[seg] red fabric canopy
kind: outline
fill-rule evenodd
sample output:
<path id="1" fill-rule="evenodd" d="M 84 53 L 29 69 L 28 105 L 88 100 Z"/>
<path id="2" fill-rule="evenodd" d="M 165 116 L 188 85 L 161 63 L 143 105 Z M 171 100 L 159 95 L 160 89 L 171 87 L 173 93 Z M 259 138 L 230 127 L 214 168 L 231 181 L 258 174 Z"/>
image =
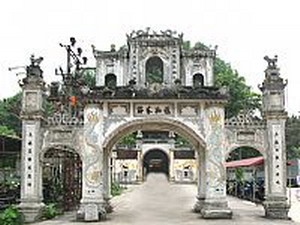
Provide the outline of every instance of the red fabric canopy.
<path id="1" fill-rule="evenodd" d="M 264 163 L 264 159 L 263 156 L 261 156 L 257 157 L 250 158 L 234 161 L 226 162 L 224 163 L 225 167 L 232 168 L 246 166 L 251 166 L 260 165 Z M 288 160 L 286 164 L 288 166 L 294 165 L 295 164 L 291 161 L 293 160 Z"/>
<path id="2" fill-rule="evenodd" d="M 229 167 L 234 168 L 234 167 L 251 166 L 260 165 L 264 163 L 264 159 L 263 156 L 258 156 L 260 157 L 256 157 L 245 159 L 235 161 L 225 162 L 225 167 Z"/>

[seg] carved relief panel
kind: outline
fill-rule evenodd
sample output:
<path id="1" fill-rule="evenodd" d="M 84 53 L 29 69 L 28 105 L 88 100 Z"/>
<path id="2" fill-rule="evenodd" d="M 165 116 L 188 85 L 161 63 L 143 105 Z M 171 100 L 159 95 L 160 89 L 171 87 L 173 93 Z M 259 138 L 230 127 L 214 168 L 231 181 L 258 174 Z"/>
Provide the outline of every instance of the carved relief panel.
<path id="1" fill-rule="evenodd" d="M 127 103 L 109 103 L 108 107 L 109 115 L 112 116 L 124 116 L 129 115 L 130 111 L 130 105 Z"/>
<path id="2" fill-rule="evenodd" d="M 27 92 L 29 91 L 25 92 L 25 102 L 23 107 L 25 108 L 23 110 L 27 112 L 33 112 L 38 110 L 39 108 L 40 103 L 39 101 L 37 92 Z"/>
<path id="3" fill-rule="evenodd" d="M 177 113 L 181 116 L 186 117 L 194 117 L 199 115 L 200 111 L 199 105 L 197 104 L 180 104 L 178 105 L 179 113 Z"/>

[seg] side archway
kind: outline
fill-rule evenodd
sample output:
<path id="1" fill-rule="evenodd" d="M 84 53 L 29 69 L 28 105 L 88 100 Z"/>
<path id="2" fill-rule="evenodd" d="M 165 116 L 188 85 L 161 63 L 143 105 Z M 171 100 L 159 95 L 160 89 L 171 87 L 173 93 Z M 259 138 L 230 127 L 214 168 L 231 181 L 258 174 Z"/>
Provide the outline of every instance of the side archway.
<path id="1" fill-rule="evenodd" d="M 265 157 L 263 153 L 262 149 L 258 149 L 254 147 L 245 145 L 241 145 L 231 149 L 227 152 L 225 166 L 226 164 L 227 178 L 227 194 L 233 195 L 235 196 L 253 201 L 263 201 L 265 196 L 267 180 L 267 163 L 265 163 Z"/>
<path id="2" fill-rule="evenodd" d="M 68 211 L 76 209 L 79 204 L 82 197 L 82 163 L 80 155 L 73 149 L 72 149 L 67 146 L 55 146 L 43 150 L 41 156 L 40 154 L 42 164 L 43 172 L 42 180 L 43 188 L 43 194 L 44 202 L 47 203 L 57 202 L 63 211 Z"/>

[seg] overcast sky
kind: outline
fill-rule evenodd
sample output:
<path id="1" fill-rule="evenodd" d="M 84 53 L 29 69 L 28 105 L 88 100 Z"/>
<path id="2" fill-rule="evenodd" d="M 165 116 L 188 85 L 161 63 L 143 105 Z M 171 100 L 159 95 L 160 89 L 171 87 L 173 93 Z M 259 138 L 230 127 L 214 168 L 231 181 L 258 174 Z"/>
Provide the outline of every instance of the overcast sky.
<path id="1" fill-rule="evenodd" d="M 15 72 L 9 72 L 8 67 L 28 65 L 30 55 L 43 56 L 44 60 L 41 65 L 47 82 L 58 79 L 54 74 L 54 69 L 59 66 L 65 66 L 65 51 L 59 46 L 60 42 L 67 44 L 70 36 L 75 36 L 79 43 L 84 48 L 86 56 L 91 56 L 90 44 L 94 44 L 99 50 L 108 50 L 111 43 L 121 46 L 127 42 L 125 34 L 135 30 L 150 27 L 156 30 L 171 29 L 184 33 L 184 38 L 193 42 L 200 41 L 208 45 L 219 45 L 217 53 L 221 58 L 228 62 L 246 78 L 247 84 L 251 85 L 255 91 L 259 91 L 256 86 L 263 81 L 266 62 L 262 59 L 266 55 L 273 56 L 278 54 L 282 77 L 288 79 L 287 96 L 287 107 L 289 114 L 299 114 L 300 108 L 300 75 L 299 71 L 300 33 L 300 7 L 297 0 L 189 0 L 182 1 L 177 0 L 153 0 L 149 1 L 137 0 L 32 0 L 10 0 L 0 2 L 0 99 L 14 95 L 19 89 Z M 94 66 L 92 59 L 89 65 Z"/>

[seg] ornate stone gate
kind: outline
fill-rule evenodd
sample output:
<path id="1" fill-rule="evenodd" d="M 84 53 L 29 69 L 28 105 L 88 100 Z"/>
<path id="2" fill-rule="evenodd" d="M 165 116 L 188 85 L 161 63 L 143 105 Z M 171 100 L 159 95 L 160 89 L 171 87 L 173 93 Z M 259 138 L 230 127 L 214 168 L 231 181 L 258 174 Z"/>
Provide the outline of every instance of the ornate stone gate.
<path id="1" fill-rule="evenodd" d="M 80 155 L 82 162 L 82 197 L 77 215 L 78 220 L 95 221 L 103 219 L 109 209 L 110 189 L 109 161 L 113 147 L 119 139 L 128 133 L 140 130 L 155 130 L 176 132 L 190 141 L 197 153 L 198 167 L 198 191 L 195 211 L 200 212 L 204 218 L 231 218 L 233 212 L 228 207 L 226 197 L 226 174 L 224 164 L 226 155 L 235 147 L 242 144 L 255 145 L 263 154 L 266 160 L 267 175 L 268 180 L 267 197 L 265 202 L 266 216 L 274 218 L 286 218 L 288 209 L 285 194 L 285 157 L 284 124 L 286 116 L 284 109 L 284 83 L 274 60 L 270 59 L 262 89 L 263 93 L 263 120 L 257 124 L 245 121 L 241 124 L 233 119 L 225 122 L 224 109 L 228 96 L 226 88 L 214 88 L 213 62 L 216 50 L 197 48 L 186 50 L 182 48 L 183 36 L 169 30 L 158 33 L 147 29 L 134 32 L 127 36 L 128 46 L 116 51 L 114 45 L 110 51 L 100 51 L 93 49 L 97 63 L 96 72 L 96 86 L 89 86 L 83 79 L 86 70 L 80 57 L 73 53 L 74 39 L 70 39 L 72 44 L 63 46 L 68 50 L 68 62 L 73 56 L 76 68 L 73 72 L 68 65 L 66 74 L 62 70 L 63 84 L 52 83 L 49 88 L 50 92 L 48 99 L 52 104 L 54 109 L 51 115 L 45 117 L 45 85 L 39 64 L 41 60 L 32 58 L 31 63 L 27 68 L 27 75 L 21 83 L 23 91 L 22 120 L 23 118 L 22 177 L 21 207 L 28 221 L 36 220 L 43 205 L 41 165 L 45 152 L 50 148 L 62 146 L 73 149 Z"/>

